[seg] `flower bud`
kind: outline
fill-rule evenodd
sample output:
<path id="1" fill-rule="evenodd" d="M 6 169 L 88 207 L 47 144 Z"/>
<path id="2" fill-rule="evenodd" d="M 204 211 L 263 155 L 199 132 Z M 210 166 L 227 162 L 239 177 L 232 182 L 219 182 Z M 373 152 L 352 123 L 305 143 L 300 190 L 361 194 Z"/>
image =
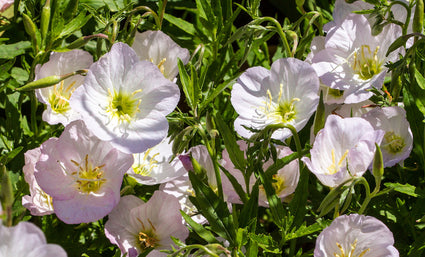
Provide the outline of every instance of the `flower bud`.
<path id="1" fill-rule="evenodd" d="M 413 22 L 412 26 L 413 32 L 422 33 L 423 24 L 424 14 L 424 4 L 423 0 L 417 0 L 415 10 Z"/>

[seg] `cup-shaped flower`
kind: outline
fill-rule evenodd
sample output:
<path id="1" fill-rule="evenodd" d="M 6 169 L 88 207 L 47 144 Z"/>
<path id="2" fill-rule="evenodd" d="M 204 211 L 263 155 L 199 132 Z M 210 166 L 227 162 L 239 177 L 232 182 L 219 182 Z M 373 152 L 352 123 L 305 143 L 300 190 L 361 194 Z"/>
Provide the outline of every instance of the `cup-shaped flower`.
<path id="1" fill-rule="evenodd" d="M 131 170 L 127 174 L 132 177 L 135 178 L 138 183 L 147 185 L 151 185 L 165 183 L 183 175 L 187 172 L 178 158 L 173 159 L 172 142 L 170 142 L 170 138 L 165 138 L 162 142 L 142 153 L 138 153 L 133 155 L 135 161 Z"/>
<path id="2" fill-rule="evenodd" d="M 180 213 L 180 205 L 177 199 L 173 196 L 160 191 L 155 191 L 152 197 L 145 203 L 140 199 L 132 195 L 123 196 L 116 208 L 109 214 L 109 218 L 105 225 L 105 233 L 108 239 L 119 247 L 122 255 L 127 254 L 128 257 L 134 257 L 153 247 L 155 249 L 147 256 L 168 256 L 157 250 L 170 249 L 173 244 L 171 237 L 172 236 L 183 241 L 188 237 L 189 231 L 182 222 L 182 217 Z"/>
<path id="3" fill-rule="evenodd" d="M 66 257 L 67 255 L 63 248 L 55 244 L 47 244 L 45 236 L 40 228 L 29 222 L 21 222 L 13 227 L 9 227 L 3 226 L 0 222 L 0 256 L 14 256 L 37 257 Z"/>
<path id="4" fill-rule="evenodd" d="M 323 50 L 315 53 L 312 59 L 312 64 L 323 84 L 335 89 L 344 91 L 345 103 L 355 103 L 363 101 L 371 97 L 373 93 L 366 90 L 373 87 L 377 88 L 381 88 L 388 68 L 383 65 L 388 62 L 395 62 L 398 58 L 398 51 L 394 51 L 387 58 L 386 55 L 388 48 L 401 34 L 401 29 L 397 26 L 393 24 L 385 27 L 383 32 L 376 36 L 371 36 L 371 26 L 365 16 L 356 14 L 349 14 L 341 24 L 330 31 L 325 38 L 325 46 Z"/>
<path id="5" fill-rule="evenodd" d="M 314 252 L 314 257 L 327 257 L 331 256 L 350 257 L 398 257 L 399 255 L 397 249 L 393 246 L 394 242 L 393 234 L 384 223 L 374 217 L 355 214 L 343 215 L 336 218 L 329 227 L 325 228 L 318 236 Z"/>
<path id="6" fill-rule="evenodd" d="M 186 49 L 181 47 L 177 44 L 167 35 L 161 31 L 146 31 L 142 33 L 136 32 L 135 38 L 132 47 L 138 55 L 140 60 L 145 60 L 150 61 L 155 64 L 167 79 L 173 81 L 179 72 L 177 63 L 179 57 L 185 65 L 189 60 L 189 51 Z"/>
<path id="7" fill-rule="evenodd" d="M 32 215 L 38 216 L 47 215 L 54 213 L 53 205 L 51 196 L 46 193 L 42 190 L 38 184 L 34 175 L 35 166 L 41 154 L 40 148 L 34 148 L 36 149 L 28 150 L 25 154 L 25 164 L 23 170 L 25 181 L 29 184 L 30 194 L 23 196 L 22 201 L 22 205 L 30 211 Z"/>
<path id="8" fill-rule="evenodd" d="M 311 150 L 311 158 L 303 157 L 302 160 L 306 165 L 324 185 L 331 187 L 335 187 L 348 180 L 353 177 L 361 177 L 368 168 L 374 158 L 375 150 L 375 143 L 380 144 L 384 133 L 382 130 L 375 130 L 370 123 L 363 119 L 358 117 L 346 118 L 342 118 L 336 115 L 329 115 L 326 121 L 324 128 L 318 132 Z"/>
<path id="9" fill-rule="evenodd" d="M 386 131 L 380 146 L 383 157 L 384 167 L 390 167 L 409 157 L 411 151 L 413 146 L 413 135 L 409 123 L 406 118 L 406 114 L 405 110 L 398 106 L 375 108 L 362 116 L 365 119 L 370 122 L 375 129 L 380 129 Z"/>
<path id="10" fill-rule="evenodd" d="M 273 177 L 274 181 L 272 185 L 278 197 L 283 200 L 294 192 L 297 186 L 299 179 L 299 169 L 298 160 L 294 160 L 279 170 L 277 172 Z M 232 174 L 246 192 L 247 183 L 245 181 L 243 173 L 234 166 L 230 159 L 227 149 L 224 149 L 222 156 L 223 158 L 221 162 L 224 168 Z M 237 193 L 233 187 L 230 181 L 224 173 L 221 174 L 223 189 L 223 191 L 229 203 L 242 203 Z M 276 145 L 277 154 L 277 158 L 282 158 L 293 153 L 289 147 Z M 265 207 L 269 206 L 264 188 L 261 184 L 259 189 L 259 205 Z M 248 146 L 246 142 L 240 139 L 237 143 L 242 151 L 246 152 Z M 250 177 L 248 185 L 250 191 L 256 182 L 257 181 L 253 173 Z M 273 160 L 270 159 L 262 165 L 264 170 L 265 170 L 273 164 Z"/>
<path id="11" fill-rule="evenodd" d="M 236 111 L 239 115 L 235 122 L 235 129 L 239 135 L 246 137 L 250 137 L 253 133 L 243 127 L 245 126 L 255 129 L 260 130 L 271 124 L 282 124 L 291 125 L 295 127 L 297 131 L 302 129 L 316 109 L 319 99 L 318 95 L 319 85 L 319 81 L 315 72 L 308 63 L 293 58 L 277 59 L 271 66 L 271 70 L 261 67 L 254 67 L 249 69 L 242 74 L 234 85 L 231 94 L 231 102 Z M 291 133 L 289 129 L 279 129 L 272 134 L 273 139 L 283 140 L 289 137 Z"/>
<path id="12" fill-rule="evenodd" d="M 61 123 L 66 126 L 66 125 L 75 120 L 80 119 L 80 115 L 72 109 L 69 103 L 69 100 L 74 91 L 83 83 L 84 77 L 80 75 L 74 75 L 53 86 L 35 90 L 38 100 L 46 105 L 46 110 L 44 111 L 42 116 L 43 120 L 51 124 L 56 124 Z M 55 75 L 64 75 L 79 70 L 88 69 L 93 62 L 92 56 L 87 52 L 80 50 L 74 50 L 67 52 L 52 52 L 49 61 L 42 65 L 36 65 L 35 78 L 36 80 Z"/>
<path id="13" fill-rule="evenodd" d="M 117 43 L 112 46 L 111 50 L 90 67 L 83 85 L 76 90 L 70 100 L 71 107 L 80 112 L 83 120 L 91 131 L 102 140 L 110 142 L 113 146 L 126 153 L 138 153 L 143 152 L 159 143 L 167 136 L 168 128 L 168 122 L 165 116 L 174 110 L 178 102 L 180 95 L 178 86 L 165 78 L 155 65 L 148 61 L 140 61 L 132 48 L 123 43 Z"/>
<path id="14" fill-rule="evenodd" d="M 41 145 L 41 155 L 35 166 L 35 176 L 38 183 L 43 190 L 52 197 L 53 206 L 56 216 L 67 224 L 74 224 L 92 222 L 105 217 L 118 204 L 120 197 L 120 189 L 124 174 L 130 169 L 133 162 L 133 156 L 119 151 L 109 143 L 100 140 L 89 131 L 80 119 L 69 124 L 59 138 L 51 138 Z"/>

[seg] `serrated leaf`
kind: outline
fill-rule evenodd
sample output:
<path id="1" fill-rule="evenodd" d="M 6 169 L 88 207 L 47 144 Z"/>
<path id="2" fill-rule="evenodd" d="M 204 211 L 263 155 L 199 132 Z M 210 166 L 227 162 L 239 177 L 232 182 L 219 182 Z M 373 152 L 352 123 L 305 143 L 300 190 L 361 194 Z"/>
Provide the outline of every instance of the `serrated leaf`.
<path id="1" fill-rule="evenodd" d="M 276 254 L 280 254 L 281 252 L 281 248 L 280 248 L 278 243 L 274 240 L 272 236 L 263 234 L 258 234 L 249 233 L 248 236 L 252 241 L 256 242 L 258 246 L 262 248 L 264 252 L 272 253 Z"/>
<path id="2" fill-rule="evenodd" d="M 285 240 L 289 240 L 288 241 L 293 239 L 303 237 L 322 230 L 329 224 L 315 223 L 307 227 L 305 224 L 304 224 L 293 232 L 287 234 L 285 238 Z"/>
<path id="3" fill-rule="evenodd" d="M 416 187 L 412 185 L 406 183 L 406 184 L 395 183 L 391 183 L 387 182 L 389 183 L 384 183 L 384 184 L 387 188 L 391 188 L 396 191 L 401 193 L 415 197 L 423 197 L 423 195 L 420 195 L 416 193 Z"/>
<path id="4" fill-rule="evenodd" d="M 11 44 L 6 44 L 0 45 L 0 59 L 10 59 L 15 58 L 15 57 L 25 53 L 25 50 L 31 48 L 31 42 L 27 41 L 22 41 L 17 43 Z"/>

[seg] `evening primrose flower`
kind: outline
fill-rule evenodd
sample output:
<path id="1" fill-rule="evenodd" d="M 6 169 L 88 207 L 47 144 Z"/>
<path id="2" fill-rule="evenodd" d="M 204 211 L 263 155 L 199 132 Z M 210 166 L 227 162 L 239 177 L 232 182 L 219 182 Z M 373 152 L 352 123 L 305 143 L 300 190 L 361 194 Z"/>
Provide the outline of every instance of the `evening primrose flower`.
<path id="1" fill-rule="evenodd" d="M 134 154 L 133 156 L 135 160 L 131 170 L 126 173 L 137 180 L 138 183 L 146 185 L 151 185 L 165 183 L 183 175 L 187 172 L 178 158 L 173 159 L 172 142 L 170 142 L 170 138 L 165 138 L 162 142 L 142 153 Z"/>
<path id="2" fill-rule="evenodd" d="M 409 157 L 411 151 L 413 146 L 413 135 L 409 123 L 406 118 L 406 113 L 403 108 L 396 106 L 389 107 L 375 108 L 362 116 L 365 119 L 370 122 L 375 129 L 380 129 L 386 131 L 380 146 L 383 157 L 384 167 L 391 167 Z"/>
<path id="3" fill-rule="evenodd" d="M 113 146 L 126 153 L 138 153 L 143 152 L 159 143 L 167 136 L 168 126 L 166 115 L 173 111 L 177 104 L 180 96 L 179 87 L 165 78 L 155 65 L 147 61 L 140 61 L 133 49 L 123 43 L 117 43 L 112 46 L 111 50 L 92 65 L 82 86 L 75 91 L 70 100 L 71 107 L 80 112 L 83 120 L 89 129 L 102 140 L 110 142 Z"/>
<path id="4" fill-rule="evenodd" d="M 332 222 L 330 226 L 324 229 L 317 238 L 314 253 L 314 257 L 327 257 L 331 256 L 344 257 L 398 257 L 399 255 L 397 249 L 393 246 L 394 242 L 394 238 L 392 232 L 388 229 L 386 225 L 374 217 L 355 214 L 343 215 L 338 217 Z"/>
<path id="5" fill-rule="evenodd" d="M 150 61 L 155 64 L 164 76 L 168 79 L 172 81 L 175 79 L 179 71 L 178 68 L 178 57 L 185 65 L 189 60 L 189 51 L 186 49 L 181 47 L 177 44 L 167 35 L 161 31 L 146 31 L 142 33 L 136 32 L 135 38 L 132 47 L 134 49 L 140 60 L 145 60 Z"/>
<path id="6" fill-rule="evenodd" d="M 42 190 L 38 184 L 34 175 L 35 166 L 41 154 L 40 148 L 34 148 L 36 149 L 28 150 L 25 154 L 25 164 L 23 170 L 25 180 L 29 185 L 30 195 L 25 195 L 22 199 L 22 205 L 30 211 L 32 215 L 38 216 L 47 215 L 54 213 L 53 205 L 51 196 L 46 193 Z"/>
<path id="7" fill-rule="evenodd" d="M 120 189 L 124 174 L 130 169 L 133 162 L 133 155 L 120 152 L 109 143 L 101 140 L 89 132 L 82 121 L 74 121 L 67 126 L 59 138 L 52 138 L 43 143 L 40 148 L 41 154 L 35 166 L 35 177 L 39 185 L 46 193 L 52 197 L 53 208 L 58 218 L 64 222 L 70 224 L 86 223 L 98 220 L 105 216 L 118 204 L 120 197 Z"/>
<path id="8" fill-rule="evenodd" d="M 294 126 L 297 131 L 302 129 L 316 109 L 319 99 L 318 93 L 319 87 L 319 81 L 315 72 L 308 63 L 292 58 L 279 59 L 273 63 L 270 70 L 260 67 L 254 67 L 249 69 L 242 74 L 234 85 L 231 94 L 231 102 L 236 111 L 239 115 L 235 122 L 234 126 L 238 134 L 247 138 L 254 134 L 243 126 L 255 129 L 260 130 L 271 124 L 282 124 Z M 291 134 L 290 130 L 286 129 L 279 129 L 273 133 L 272 138 L 282 140 L 288 138 Z"/>
<path id="9" fill-rule="evenodd" d="M 170 249 L 173 244 L 171 237 L 172 236 L 183 241 L 188 237 L 189 231 L 182 222 L 182 217 L 180 213 L 180 205 L 177 199 L 173 196 L 160 191 L 155 191 L 152 197 L 146 203 L 135 196 L 129 195 L 122 197 L 116 208 L 109 214 L 108 219 L 105 225 L 105 233 L 110 242 L 120 247 L 122 257 L 125 253 L 129 257 L 134 257 L 150 249 L 154 248 L 147 256 L 167 256 L 167 254 L 159 252 L 159 250 Z"/>
<path id="10" fill-rule="evenodd" d="M 327 119 L 324 128 L 318 132 L 312 149 L 310 150 L 311 158 L 303 157 L 302 160 L 306 165 L 310 171 L 314 173 L 321 183 L 332 188 L 337 186 L 353 177 L 361 177 L 368 168 L 374 158 L 375 150 L 375 143 L 379 144 L 384 134 L 383 130 L 375 130 L 370 123 L 363 119 L 358 117 L 346 118 L 342 118 L 336 115 L 330 115 Z"/>
<path id="11" fill-rule="evenodd" d="M 40 228 L 29 222 L 19 222 L 15 227 L 9 227 L 3 226 L 0 222 L 0 256 L 4 257 L 11 256 L 40 257 L 66 257 L 67 255 L 63 248 L 61 246 L 54 244 L 47 244 L 45 236 Z"/>
<path id="12" fill-rule="evenodd" d="M 277 172 L 273 177 L 274 182 L 272 184 L 276 194 L 279 198 L 283 200 L 294 192 L 297 186 L 299 179 L 299 169 L 298 160 L 294 160 L 279 170 Z M 243 175 L 241 171 L 235 168 L 230 159 L 229 154 L 226 149 L 222 153 L 223 158 L 221 162 L 223 166 L 234 177 L 246 192 L 246 183 Z M 227 198 L 227 202 L 232 203 L 242 203 L 238 195 L 226 175 L 222 172 L 223 191 Z M 293 153 L 289 147 L 276 145 L 277 154 L 277 158 L 282 158 Z M 268 207 L 267 197 L 263 186 L 260 184 L 259 197 L 259 205 L 261 206 Z M 242 140 L 237 141 L 237 142 L 241 150 L 245 152 L 248 147 L 247 143 Z M 256 182 L 257 181 L 253 173 L 249 180 L 249 184 L 248 186 L 250 191 Z M 262 165 L 264 170 L 265 170 L 273 164 L 273 160 L 270 159 Z"/>
<path id="13" fill-rule="evenodd" d="M 387 57 L 385 56 L 389 46 L 401 35 L 401 29 L 397 26 L 393 24 L 384 27 L 384 31 L 376 36 L 371 36 L 371 26 L 365 16 L 356 14 L 349 14 L 341 25 L 337 26 L 326 35 L 325 42 L 325 48 L 321 51 L 315 53 L 312 59 L 312 64 L 323 84 L 333 89 L 344 91 L 344 103 L 355 103 L 363 101 L 371 97 L 373 93 L 366 90 L 373 88 L 381 88 L 388 69 L 383 65 L 389 62 L 393 62 L 398 60 L 399 51 L 394 51 Z"/>
<path id="14" fill-rule="evenodd" d="M 44 111 L 42 116 L 43 120 L 50 124 L 56 124 L 61 123 L 65 126 L 75 120 L 80 119 L 80 115 L 70 107 L 69 100 L 74 91 L 83 83 L 84 77 L 80 75 L 74 75 L 53 86 L 44 88 L 36 89 L 35 92 L 38 100 L 46 105 L 46 110 Z M 93 58 L 89 53 L 82 50 L 74 50 L 67 52 L 52 52 L 49 61 L 42 65 L 37 65 L 35 71 L 35 80 L 41 79 L 53 75 L 64 75 L 79 70 L 88 69 L 93 62 Z"/>

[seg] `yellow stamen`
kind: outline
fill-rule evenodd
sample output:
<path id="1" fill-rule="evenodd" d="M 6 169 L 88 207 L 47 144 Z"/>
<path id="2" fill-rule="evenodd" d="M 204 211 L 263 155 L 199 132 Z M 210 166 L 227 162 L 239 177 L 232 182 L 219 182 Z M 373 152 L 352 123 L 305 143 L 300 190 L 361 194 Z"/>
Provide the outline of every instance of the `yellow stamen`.
<path id="1" fill-rule="evenodd" d="M 348 154 L 349 150 L 346 150 L 340 159 L 336 162 L 335 152 L 333 148 L 331 151 L 332 164 L 331 162 L 331 164 L 328 168 L 329 173 L 327 174 L 332 175 L 338 172 L 343 164 L 343 163 L 346 158 Z"/>

